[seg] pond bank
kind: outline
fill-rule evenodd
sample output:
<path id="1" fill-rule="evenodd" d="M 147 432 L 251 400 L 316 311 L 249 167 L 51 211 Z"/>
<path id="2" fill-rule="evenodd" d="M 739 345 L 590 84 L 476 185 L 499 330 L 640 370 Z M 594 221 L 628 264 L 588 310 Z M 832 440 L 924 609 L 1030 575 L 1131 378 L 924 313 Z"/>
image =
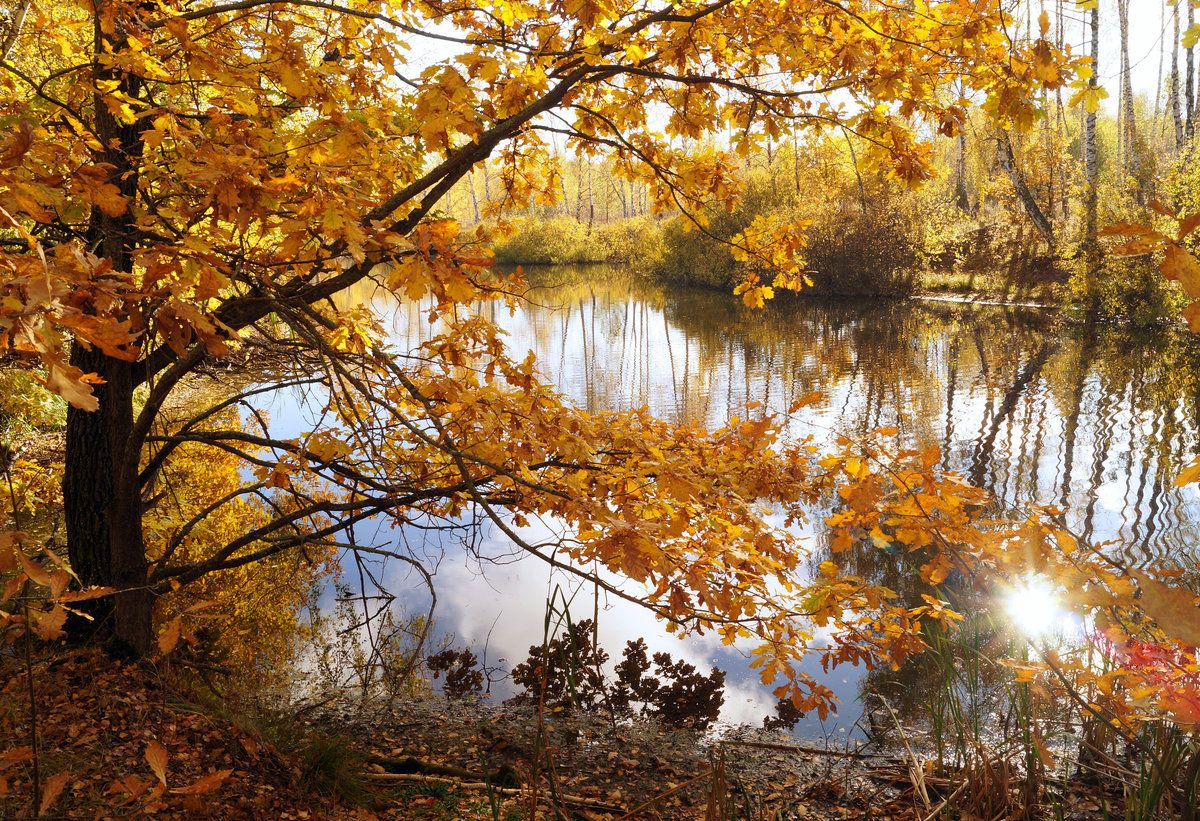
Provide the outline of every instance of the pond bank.
<path id="1" fill-rule="evenodd" d="M 294 705 L 268 713 L 254 709 L 255 693 L 234 701 L 216 697 L 210 677 L 178 663 L 162 667 L 115 661 L 96 649 L 38 653 L 29 669 L 16 657 L 0 659 L 0 729 L 15 741 L 28 742 L 0 758 L 0 818 L 26 817 L 33 792 L 30 710 L 26 690 L 30 671 L 37 686 L 37 753 L 41 796 L 58 789 L 42 817 L 93 818 L 97 807 L 119 807 L 130 815 L 181 818 L 480 821 L 531 819 L 535 801 L 539 817 L 593 821 L 691 819 L 886 819 L 918 821 L 935 816 L 946 799 L 962 810 L 965 796 L 982 786 L 970 773 L 939 773 L 900 754 L 793 741 L 750 728 L 726 728 L 718 735 L 668 729 L 647 721 L 614 725 L 598 715 L 537 715 L 537 711 L 425 697 L 361 706 L 350 695 L 317 708 Z M 1118 795 L 1101 796 L 1082 783 L 1058 784 L 1060 810 L 1041 804 L 1028 818 L 1101 819 L 1100 806 L 1120 807 Z M 1021 781 L 1015 778 L 981 791 L 977 799 L 1019 801 Z M 436 773 L 389 773 L 389 762 L 413 757 Z M 484 771 L 513 773 L 500 787 L 471 776 Z"/>
<path id="2" fill-rule="evenodd" d="M 611 725 L 600 716 L 562 715 L 538 717 L 535 711 L 436 700 L 412 702 L 357 718 L 346 715 L 330 716 L 340 726 L 351 727 L 355 736 L 371 739 L 370 747 L 392 761 L 416 759 L 453 768 L 514 772 L 539 781 L 550 807 L 557 805 L 565 817 L 586 819 L 886 819 L 922 821 L 953 805 L 961 813 L 973 805 L 960 799 L 972 784 L 966 773 L 938 772 L 901 754 L 793 741 L 787 737 L 742 726 L 707 735 L 665 728 L 651 722 Z M 392 785 L 408 802 L 408 813 L 389 817 L 437 820 L 529 817 L 529 790 L 516 805 L 525 815 L 495 813 L 486 786 L 477 778 L 390 774 L 386 766 L 375 764 L 371 783 Z M 1032 818 L 1100 819 L 1098 796 L 1082 784 L 1063 789 L 1060 813 L 1049 807 L 1030 807 Z M 978 801 L 1018 807 L 1022 784 L 1018 778 L 993 786 Z"/>

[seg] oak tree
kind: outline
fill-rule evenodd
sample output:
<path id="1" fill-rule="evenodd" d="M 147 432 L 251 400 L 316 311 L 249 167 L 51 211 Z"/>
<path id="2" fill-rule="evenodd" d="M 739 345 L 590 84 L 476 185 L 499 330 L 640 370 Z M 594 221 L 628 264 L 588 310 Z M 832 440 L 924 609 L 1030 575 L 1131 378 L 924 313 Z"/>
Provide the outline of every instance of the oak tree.
<path id="1" fill-rule="evenodd" d="M 862 462 L 821 465 L 807 442 L 783 442 L 773 418 L 734 419 L 720 430 L 668 425 L 641 411 L 588 415 L 540 382 L 533 360 L 509 357 L 500 332 L 473 304 L 521 297 L 521 279 L 492 269 L 480 237 L 465 236 L 437 211 L 444 194 L 488 159 L 500 191 L 487 217 L 558 195 L 553 139 L 565 139 L 577 155 L 606 155 L 619 177 L 648 189 L 654 208 L 684 212 L 702 232 L 706 207 L 733 204 L 739 193 L 738 157 L 788 132 L 846 128 L 872 147 L 863 164 L 902 182 L 918 183 L 932 174 L 928 132 L 956 135 L 974 98 L 1002 129 L 1020 131 L 1037 117 L 1033 89 L 1061 87 L 1076 66 L 1044 37 L 1016 44 L 1001 0 L 935 0 L 898 6 L 867 0 L 195 0 L 35 0 L 5 22 L 0 74 L 0 353 L 35 368 L 46 386 L 69 402 L 62 495 L 69 560 L 83 585 L 115 588 L 91 610 L 100 628 L 138 653 L 152 652 L 155 600 L 211 574 L 320 551 L 401 552 L 359 542 L 354 526 L 368 520 L 453 528 L 483 516 L 528 552 L 654 610 L 681 630 L 719 630 L 726 640 L 757 636 L 764 681 L 780 677 L 797 704 L 827 705 L 831 695 L 790 666 L 811 640 L 812 623 L 843 627 L 830 658 L 892 664 L 920 645 L 919 620 L 941 612 L 908 610 L 888 591 L 824 566 L 816 581 L 805 581 L 803 546 L 789 525 Z M 738 291 L 749 305 L 801 284 L 799 227 L 763 221 L 732 240 L 746 276 Z M 417 350 L 397 350 L 388 340 L 364 287 L 425 306 L 432 332 Z M 323 413 L 310 430 L 277 433 L 255 402 L 282 385 L 310 390 Z M 216 487 L 177 505 L 170 465 L 205 450 L 238 464 Z M 227 396 L 191 407 L 188 387 L 234 358 L 252 375 L 267 356 L 288 361 L 267 378 L 230 380 Z M 524 525 L 534 517 L 562 523 L 566 535 L 539 542 Z M 844 500 L 865 510 L 877 500 L 873 490 L 855 490 Z M 928 572 L 943 579 L 950 560 L 934 558 Z M 645 584 L 636 596 L 619 579 Z"/>

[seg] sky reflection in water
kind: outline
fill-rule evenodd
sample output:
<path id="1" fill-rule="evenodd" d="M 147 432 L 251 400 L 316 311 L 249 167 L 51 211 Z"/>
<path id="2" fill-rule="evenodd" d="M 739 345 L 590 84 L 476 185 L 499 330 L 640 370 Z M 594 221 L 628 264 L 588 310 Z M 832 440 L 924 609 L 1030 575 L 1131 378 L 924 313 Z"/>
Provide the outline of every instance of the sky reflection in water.
<path id="1" fill-rule="evenodd" d="M 860 433 L 879 427 L 897 427 L 908 443 L 940 445 L 946 466 L 985 486 L 1008 506 L 1031 500 L 1065 507 L 1070 527 L 1085 540 L 1109 540 L 1134 563 L 1193 554 L 1200 504 L 1195 490 L 1174 488 L 1174 475 L 1196 450 L 1200 384 L 1196 341 L 1163 331 L 1136 336 L 1115 327 L 1089 332 L 1056 328 L 1047 312 L 923 302 L 845 301 L 834 304 L 795 302 L 752 313 L 724 293 L 641 286 L 614 276 L 556 270 L 535 276 L 529 303 L 512 315 L 496 304 L 483 307 L 510 335 L 510 352 L 518 359 L 532 349 L 544 375 L 572 401 L 592 411 L 646 406 L 669 421 L 692 419 L 717 427 L 733 415 L 747 417 L 750 402 L 780 413 L 796 398 L 819 389 L 826 397 L 791 421 L 787 433 L 831 444 L 837 432 Z M 643 637 L 651 648 L 685 658 L 703 670 L 716 663 L 729 675 L 723 720 L 758 724 L 774 702 L 745 663 L 746 648 L 724 648 L 711 636 L 679 642 L 648 613 L 620 600 L 605 601 L 534 560 L 522 560 L 502 535 L 483 525 L 468 550 L 439 533 L 380 531 L 380 542 L 404 541 L 415 554 L 437 560 L 437 628 L 507 667 L 520 661 L 543 634 L 546 602 L 559 584 L 572 596 L 574 618 L 588 618 L 599 608 L 601 642 L 615 660 L 627 639 Z M 843 700 L 842 714 L 823 725 L 812 715 L 797 728 L 799 735 L 855 734 L 864 671 L 846 667 L 824 674 L 815 658 L 806 667 Z M 1061 627 L 1050 587 L 1032 583 L 1009 593 L 1005 607 L 1033 635 Z M 904 593 L 916 572 L 900 557 L 872 551 L 846 558 L 852 571 Z M 419 304 L 392 307 L 392 329 L 397 347 L 412 348 L 433 333 Z M 427 605 L 421 581 L 396 564 L 386 569 L 387 581 L 409 613 Z M 276 424 L 300 430 L 307 413 L 293 396 L 279 395 L 270 404 Z M 814 568 L 827 554 L 820 528 L 809 533 Z M 510 694 L 501 683 L 496 697 Z"/>

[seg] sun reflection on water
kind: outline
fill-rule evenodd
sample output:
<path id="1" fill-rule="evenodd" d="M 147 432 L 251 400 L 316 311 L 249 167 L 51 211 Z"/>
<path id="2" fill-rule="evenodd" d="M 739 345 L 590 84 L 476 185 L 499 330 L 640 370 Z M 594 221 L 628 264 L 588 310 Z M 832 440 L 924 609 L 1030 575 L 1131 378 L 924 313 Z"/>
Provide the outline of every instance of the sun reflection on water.
<path id="1" fill-rule="evenodd" d="M 1025 636 L 1031 639 L 1065 639 L 1078 635 L 1081 629 L 1081 620 L 1062 603 L 1062 589 L 1041 575 L 1029 575 L 1020 580 L 1003 594 L 1003 606 L 1009 622 Z"/>

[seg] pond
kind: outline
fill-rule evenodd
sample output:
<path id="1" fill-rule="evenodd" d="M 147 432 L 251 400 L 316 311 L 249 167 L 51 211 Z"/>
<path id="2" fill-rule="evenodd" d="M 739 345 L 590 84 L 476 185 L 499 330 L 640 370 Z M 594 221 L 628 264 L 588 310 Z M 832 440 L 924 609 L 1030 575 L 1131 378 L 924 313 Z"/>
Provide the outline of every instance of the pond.
<path id="1" fill-rule="evenodd" d="M 608 272 L 553 269 L 536 273 L 527 303 L 512 313 L 499 304 L 483 307 L 509 334 L 512 355 L 534 351 L 542 374 L 576 404 L 593 411 L 647 406 L 661 418 L 717 425 L 758 405 L 781 412 L 796 398 L 817 390 L 825 397 L 792 419 L 787 433 L 832 443 L 835 436 L 893 426 L 910 443 L 939 445 L 944 465 L 992 491 L 1006 506 L 1035 502 L 1060 505 L 1072 530 L 1088 541 L 1110 540 L 1135 565 L 1194 554 L 1200 522 L 1200 493 L 1174 487 L 1174 478 L 1200 446 L 1200 348 L 1191 337 L 1170 331 L 1134 332 L 1114 326 L 1088 329 L 1062 322 L 1050 310 L 915 300 L 779 301 L 764 311 L 750 311 L 727 293 L 643 284 Z M 643 637 L 652 650 L 665 650 L 705 670 L 716 664 L 728 674 L 723 721 L 760 724 L 775 702 L 748 667 L 745 653 L 708 637 L 678 641 L 648 613 L 620 600 L 607 600 L 534 559 L 523 559 L 501 535 L 483 524 L 468 547 L 427 530 L 401 534 L 407 548 L 437 567 L 436 630 L 508 670 L 543 636 L 547 603 L 558 589 L 571 599 L 574 619 L 598 616 L 600 641 L 615 660 L 627 639 Z M 798 735 L 843 738 L 864 735 L 862 690 L 877 685 L 862 669 L 838 668 L 825 675 L 814 659 L 808 671 L 837 694 L 843 708 L 824 723 L 809 715 L 795 729 Z M 432 332 L 420 304 L 388 307 L 396 345 L 411 348 Z M 423 582 L 396 564 L 376 570 L 409 612 L 420 612 L 426 603 Z M 853 570 L 903 591 L 909 571 L 877 554 Z M 304 404 L 279 396 L 273 407 L 278 420 L 303 425 Z M 512 693 L 503 680 L 491 687 L 496 699 Z M 909 682 L 909 697 L 920 692 L 919 682 Z M 815 562 L 823 549 L 817 532 Z"/>

